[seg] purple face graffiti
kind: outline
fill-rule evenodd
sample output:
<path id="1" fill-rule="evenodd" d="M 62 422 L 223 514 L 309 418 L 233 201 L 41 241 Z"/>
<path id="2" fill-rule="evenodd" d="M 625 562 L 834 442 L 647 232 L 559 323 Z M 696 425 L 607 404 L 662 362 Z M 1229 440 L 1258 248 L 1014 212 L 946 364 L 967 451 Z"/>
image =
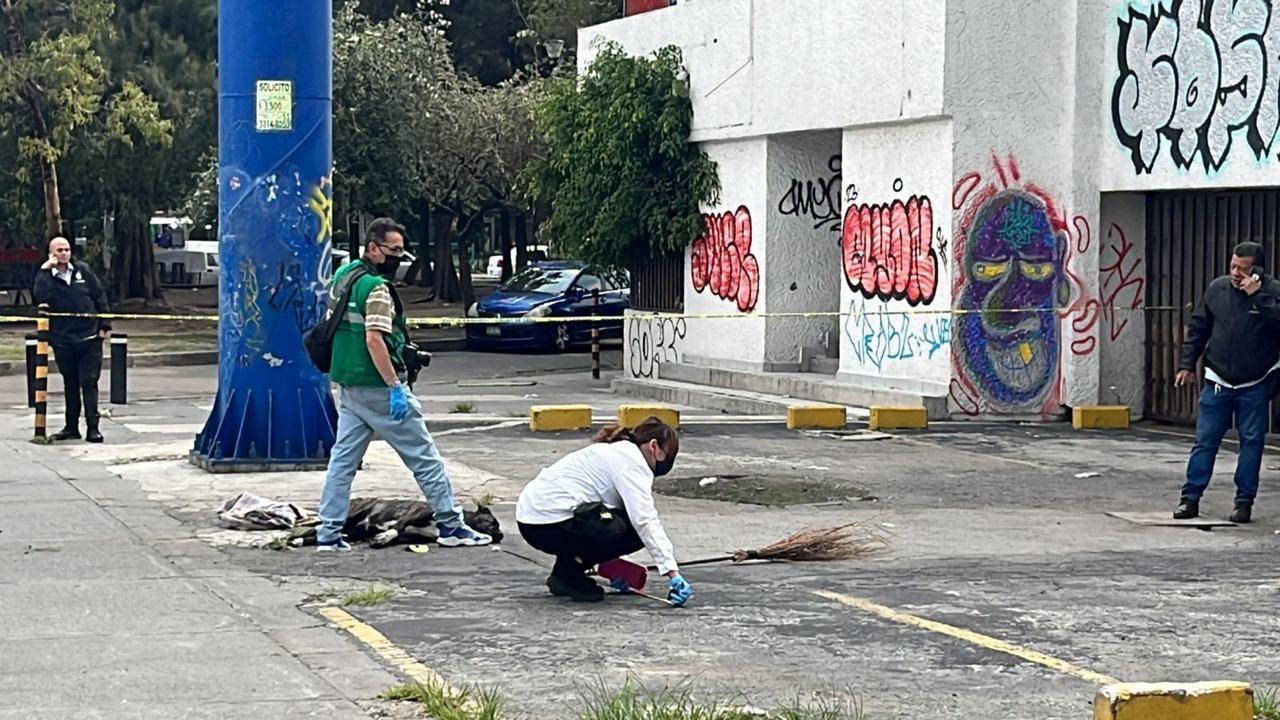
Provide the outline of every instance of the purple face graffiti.
<path id="1" fill-rule="evenodd" d="M 1055 231 L 1044 203 L 1034 195 L 1020 190 L 1008 190 L 993 196 L 978 212 L 966 236 L 964 264 L 966 280 L 957 307 L 968 312 L 955 318 L 955 335 L 960 361 L 994 409 L 1038 413 L 1057 376 L 1059 340 L 1056 310 L 1066 305 L 1068 287 L 1061 273 L 1066 250 L 1066 233 Z"/>

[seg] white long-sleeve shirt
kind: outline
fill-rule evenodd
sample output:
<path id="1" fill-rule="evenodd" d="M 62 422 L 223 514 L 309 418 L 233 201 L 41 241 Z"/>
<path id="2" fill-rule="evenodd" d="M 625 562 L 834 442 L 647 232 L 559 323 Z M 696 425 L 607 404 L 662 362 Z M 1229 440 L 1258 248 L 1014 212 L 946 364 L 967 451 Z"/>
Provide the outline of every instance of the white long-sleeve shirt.
<path id="1" fill-rule="evenodd" d="M 627 441 L 610 443 L 595 443 L 567 455 L 543 470 L 521 491 L 516 510 L 516 521 L 527 524 L 553 524 L 570 519 L 577 507 L 587 503 L 600 502 L 609 507 L 624 509 L 637 533 L 662 574 L 678 570 L 672 545 L 664 529 L 656 509 L 653 496 L 654 475 L 637 444 Z"/>

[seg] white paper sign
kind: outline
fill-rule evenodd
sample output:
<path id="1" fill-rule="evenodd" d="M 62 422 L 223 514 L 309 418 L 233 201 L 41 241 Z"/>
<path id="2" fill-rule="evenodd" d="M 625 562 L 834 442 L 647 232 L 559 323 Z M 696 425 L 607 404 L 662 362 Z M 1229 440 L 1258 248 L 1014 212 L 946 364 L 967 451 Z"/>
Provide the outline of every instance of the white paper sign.
<path id="1" fill-rule="evenodd" d="M 293 86 L 291 81 L 274 81 L 258 80 L 256 86 L 256 131 L 261 132 L 287 132 L 292 131 L 293 108 L 292 95 Z"/>

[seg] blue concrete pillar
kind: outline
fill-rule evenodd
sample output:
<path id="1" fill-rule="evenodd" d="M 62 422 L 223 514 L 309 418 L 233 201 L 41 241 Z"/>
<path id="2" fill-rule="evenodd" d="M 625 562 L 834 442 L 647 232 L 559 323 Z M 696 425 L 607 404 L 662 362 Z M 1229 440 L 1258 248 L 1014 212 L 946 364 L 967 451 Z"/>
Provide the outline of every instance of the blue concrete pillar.
<path id="1" fill-rule="evenodd" d="M 332 0 L 219 0 L 219 176 L 220 354 L 218 394 L 212 412 L 192 451 L 191 462 L 212 471 L 283 470 L 324 466 L 335 437 L 336 413 L 327 378 L 310 363 L 301 343 L 302 332 L 322 319 L 327 307 L 327 286 L 332 274 L 331 232 L 332 162 Z"/>

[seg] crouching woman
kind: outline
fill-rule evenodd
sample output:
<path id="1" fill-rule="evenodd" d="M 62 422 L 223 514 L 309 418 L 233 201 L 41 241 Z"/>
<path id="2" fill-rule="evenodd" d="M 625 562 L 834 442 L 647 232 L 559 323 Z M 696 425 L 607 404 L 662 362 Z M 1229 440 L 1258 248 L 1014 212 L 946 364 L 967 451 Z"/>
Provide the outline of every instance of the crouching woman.
<path id="1" fill-rule="evenodd" d="M 587 575 L 588 570 L 603 562 L 647 548 L 660 573 L 670 578 L 669 601 L 682 606 L 692 597 L 692 587 L 680 575 L 673 549 L 657 513 L 653 496 L 654 479 L 671 471 L 680 445 L 676 431 L 653 416 L 630 430 L 613 425 L 605 427 L 595 438 L 593 444 L 569 454 L 542 470 L 519 496 L 516 515 L 519 531 L 529 546 L 555 557 L 555 565 L 546 583 L 551 593 L 584 603 L 603 600 L 603 589 Z"/>

